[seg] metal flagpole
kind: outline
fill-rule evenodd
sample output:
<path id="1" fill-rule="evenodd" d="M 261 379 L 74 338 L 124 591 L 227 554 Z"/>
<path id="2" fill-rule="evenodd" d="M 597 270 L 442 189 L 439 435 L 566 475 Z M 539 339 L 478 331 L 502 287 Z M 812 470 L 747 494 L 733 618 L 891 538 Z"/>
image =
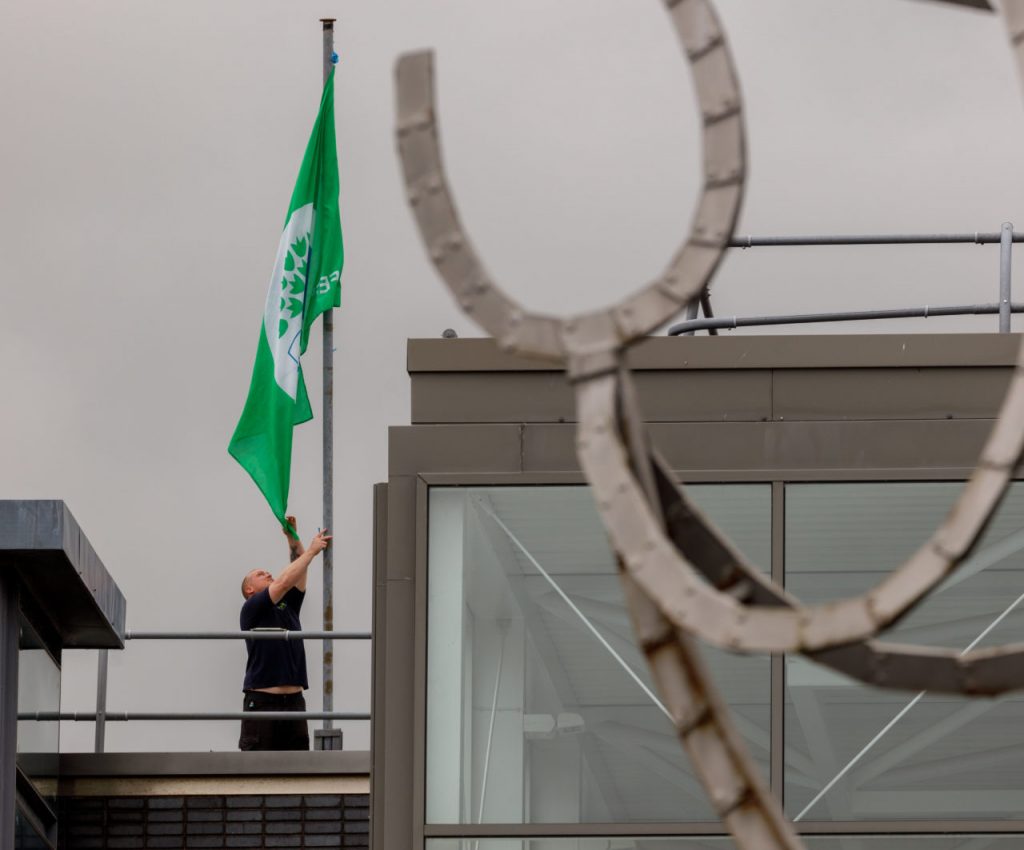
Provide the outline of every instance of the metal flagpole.
<path id="1" fill-rule="evenodd" d="M 326 309 L 322 315 L 323 339 L 322 363 L 323 367 L 323 528 L 333 530 L 333 309 Z M 323 582 L 323 631 L 333 631 L 333 547 L 328 547 L 322 552 Z M 323 642 L 322 686 L 322 709 L 325 714 L 333 711 L 333 642 L 326 638 Z M 326 82 L 333 66 L 334 54 L 334 18 L 322 18 L 323 51 L 322 56 L 323 83 Z M 314 734 L 317 749 L 342 749 L 341 730 L 334 730 L 331 719 L 324 718 L 323 728 Z"/>

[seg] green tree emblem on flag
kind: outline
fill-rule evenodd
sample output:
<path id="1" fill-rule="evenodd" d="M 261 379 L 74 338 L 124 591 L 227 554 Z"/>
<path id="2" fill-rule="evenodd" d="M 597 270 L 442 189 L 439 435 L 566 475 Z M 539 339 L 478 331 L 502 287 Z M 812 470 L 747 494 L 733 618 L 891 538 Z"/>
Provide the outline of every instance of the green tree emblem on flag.
<path id="1" fill-rule="evenodd" d="M 309 235 L 307 231 L 306 235 L 290 244 L 284 262 L 280 287 L 282 291 L 279 308 L 282 316 L 287 312 L 289 318 L 280 318 L 278 325 L 278 339 L 285 335 L 290 325 L 290 320 L 297 318 L 303 313 L 308 269 L 307 255 L 309 246 Z"/>

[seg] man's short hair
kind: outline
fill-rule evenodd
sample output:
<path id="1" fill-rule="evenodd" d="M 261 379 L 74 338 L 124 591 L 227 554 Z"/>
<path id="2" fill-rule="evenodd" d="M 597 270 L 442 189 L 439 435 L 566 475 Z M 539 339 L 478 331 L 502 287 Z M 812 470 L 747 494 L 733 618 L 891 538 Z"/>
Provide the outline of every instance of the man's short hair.
<path id="1" fill-rule="evenodd" d="M 246 593 L 246 589 L 250 582 L 250 577 L 253 571 L 251 571 L 244 576 L 241 585 L 241 590 L 244 600 L 249 598 Z"/>

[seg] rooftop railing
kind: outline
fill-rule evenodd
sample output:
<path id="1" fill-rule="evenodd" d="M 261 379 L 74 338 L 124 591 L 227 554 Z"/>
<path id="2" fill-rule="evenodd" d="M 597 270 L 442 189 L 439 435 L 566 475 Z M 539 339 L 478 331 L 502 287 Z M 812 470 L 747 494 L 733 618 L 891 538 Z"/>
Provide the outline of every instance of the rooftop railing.
<path id="1" fill-rule="evenodd" d="M 868 310 L 740 317 L 714 317 L 711 306 L 710 294 L 707 290 L 688 307 L 686 320 L 669 327 L 668 336 L 691 335 L 703 329 L 714 335 L 720 329 L 760 326 L 912 318 L 927 318 L 935 316 L 976 315 L 991 314 L 999 316 L 998 330 L 1002 333 L 1010 332 L 1010 315 L 1024 311 L 1024 305 L 1011 303 L 1011 274 L 1012 246 L 1014 242 L 1024 242 L 1024 233 L 1015 233 L 1012 223 L 1005 222 L 999 232 L 952 233 L 944 234 L 887 234 L 765 237 L 743 236 L 733 237 L 728 244 L 729 248 L 749 249 L 759 247 L 902 245 L 943 244 L 1000 244 L 999 303 L 966 305 L 931 305 L 883 310 Z M 704 318 L 697 319 L 698 306 L 704 311 Z"/>
<path id="2" fill-rule="evenodd" d="M 108 678 L 108 650 L 102 648 L 98 653 L 96 708 L 95 712 L 56 712 L 50 711 L 18 712 L 18 720 L 48 721 L 95 722 L 94 753 L 104 753 L 106 723 L 136 721 L 210 721 L 251 719 L 288 720 L 359 721 L 370 720 L 370 714 L 365 712 L 308 711 L 298 712 L 265 711 L 199 712 L 149 712 L 111 711 L 106 707 Z M 273 640 L 296 641 L 315 640 L 332 641 L 368 641 L 372 639 L 370 632 L 295 631 L 270 629 L 247 631 L 125 631 L 125 641 L 140 640 Z M 323 749 L 341 749 L 329 746 L 327 742 L 341 737 L 320 734 L 314 738 Z"/>

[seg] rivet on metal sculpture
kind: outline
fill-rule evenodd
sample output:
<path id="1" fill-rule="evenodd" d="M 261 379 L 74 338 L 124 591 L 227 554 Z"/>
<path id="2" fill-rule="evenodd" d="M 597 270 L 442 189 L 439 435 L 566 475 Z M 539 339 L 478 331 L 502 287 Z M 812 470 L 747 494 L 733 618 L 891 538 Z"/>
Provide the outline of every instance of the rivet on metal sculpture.
<path id="1" fill-rule="evenodd" d="M 397 64 L 398 144 L 410 204 L 431 259 L 461 307 L 510 352 L 563 363 L 574 386 L 578 411 L 577 453 L 616 554 L 634 628 L 657 685 L 712 804 L 742 850 L 800 849 L 801 843 L 757 772 L 696 649 L 695 638 L 737 652 L 798 653 L 874 686 L 989 696 L 1024 687 L 1024 644 L 966 652 L 881 643 L 874 638 L 905 615 L 952 572 L 970 552 L 1002 498 L 1024 447 L 1024 347 L 998 419 L 973 473 L 946 519 L 915 554 L 866 594 L 821 606 L 804 606 L 752 566 L 692 504 L 648 442 L 625 359 L 627 348 L 667 321 L 707 290 L 738 217 L 746 173 L 744 126 L 738 79 L 721 25 L 710 0 L 663 0 L 690 65 L 703 122 L 704 182 L 690 233 L 660 277 L 611 308 L 562 319 L 528 312 L 505 295 L 484 268 L 458 218 L 441 161 L 430 51 L 404 55 Z M 1001 7 L 1019 70 L 1024 77 L 1024 0 L 1003 0 Z"/>

